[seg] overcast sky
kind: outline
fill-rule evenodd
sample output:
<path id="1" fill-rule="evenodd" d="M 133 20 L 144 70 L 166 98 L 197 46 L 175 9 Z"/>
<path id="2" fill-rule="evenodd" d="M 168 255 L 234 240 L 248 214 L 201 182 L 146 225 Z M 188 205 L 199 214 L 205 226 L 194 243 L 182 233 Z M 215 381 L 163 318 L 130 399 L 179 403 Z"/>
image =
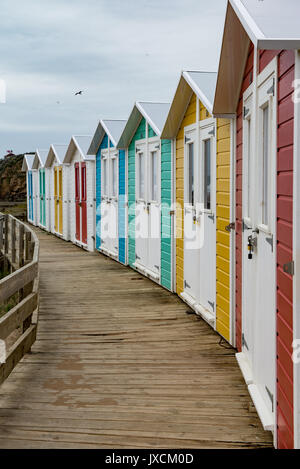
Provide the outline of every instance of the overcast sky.
<path id="1" fill-rule="evenodd" d="M 227 0 L 18 0 L 1 0 L 0 61 L 0 78 L 5 80 L 7 85 L 7 104 L 0 104 L 0 156 L 4 155 L 9 148 L 18 153 L 33 151 L 37 148 L 46 149 L 53 143 L 68 143 L 71 134 L 92 135 L 100 118 L 127 118 L 135 100 L 158 101 L 168 102 L 173 98 L 181 70 L 217 71 Z M 82 96 L 73 96 L 77 90 L 85 90 Z"/>

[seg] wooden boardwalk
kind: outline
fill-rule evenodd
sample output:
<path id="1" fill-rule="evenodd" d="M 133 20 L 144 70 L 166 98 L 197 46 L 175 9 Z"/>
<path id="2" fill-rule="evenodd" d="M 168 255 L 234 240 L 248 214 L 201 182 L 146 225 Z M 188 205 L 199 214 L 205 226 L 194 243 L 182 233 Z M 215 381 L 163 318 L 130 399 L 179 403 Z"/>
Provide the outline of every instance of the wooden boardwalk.
<path id="1" fill-rule="evenodd" d="M 0 389 L 0 448 L 259 448 L 272 446 L 271 434 L 263 431 L 236 362 L 233 349 L 219 345 L 220 337 L 204 322 L 193 315 L 185 314 L 188 308 L 175 296 L 129 269 L 97 253 L 91 254 L 38 230 L 41 246 L 40 258 L 41 294 L 40 318 L 37 341 L 31 351 L 16 368 Z"/>

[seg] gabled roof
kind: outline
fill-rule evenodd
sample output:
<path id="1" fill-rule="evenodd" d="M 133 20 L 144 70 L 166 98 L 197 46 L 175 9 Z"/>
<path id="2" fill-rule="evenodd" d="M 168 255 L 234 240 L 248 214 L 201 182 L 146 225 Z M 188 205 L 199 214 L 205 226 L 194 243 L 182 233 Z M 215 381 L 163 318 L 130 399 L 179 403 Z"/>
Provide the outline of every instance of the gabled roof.
<path id="1" fill-rule="evenodd" d="M 33 169 L 33 164 L 35 155 L 31 154 L 25 154 L 23 158 L 22 169 L 23 172 L 29 171 Z"/>
<path id="2" fill-rule="evenodd" d="M 60 166 L 61 165 L 63 164 L 63 160 L 68 147 L 67 145 L 63 144 L 51 144 L 50 148 L 48 152 L 47 158 L 45 163 L 45 167 L 48 167 L 52 165 L 53 159 L 57 159 L 56 160 Z"/>
<path id="3" fill-rule="evenodd" d="M 124 129 L 125 125 L 127 121 L 125 120 L 100 120 L 89 148 L 87 154 L 90 155 L 96 155 L 98 151 L 104 137 L 106 133 L 114 146 L 116 146 Z"/>
<path id="4" fill-rule="evenodd" d="M 88 156 L 87 152 L 88 152 L 92 138 L 92 136 L 83 135 L 81 136 L 72 136 L 71 140 L 67 148 L 63 161 L 63 163 L 70 163 L 76 150 L 78 150 L 82 158 L 82 159 L 87 161 L 89 160 L 93 161 L 95 159 L 94 156 Z"/>
<path id="5" fill-rule="evenodd" d="M 180 77 L 179 83 L 177 88 L 162 132 L 161 137 L 165 139 L 170 139 L 176 137 L 185 112 L 193 93 L 195 93 L 207 110 L 212 113 L 213 102 L 214 98 L 217 76 L 217 72 L 187 71 L 183 71 Z"/>
<path id="6" fill-rule="evenodd" d="M 43 150 L 37 149 L 35 154 L 34 156 L 33 169 L 38 169 L 39 167 L 44 168 L 47 158 L 49 150 Z"/>
<path id="7" fill-rule="evenodd" d="M 251 40 L 257 48 L 274 50 L 281 49 L 300 49 L 300 32 L 299 28 L 300 6 L 299 0 L 230 0 L 231 5 Z"/>
<path id="8" fill-rule="evenodd" d="M 167 116 L 169 111 L 170 105 L 169 103 L 140 102 L 136 102 L 131 113 L 129 118 L 126 123 L 125 127 L 119 140 L 117 144 L 117 148 L 127 148 L 131 141 L 142 117 L 144 117 L 147 122 L 158 136 L 160 136 Z"/>
<path id="9" fill-rule="evenodd" d="M 223 38 L 213 112 L 217 116 L 233 115 L 236 111 L 243 74 L 249 49 L 250 41 L 259 49 L 273 50 L 288 49 L 300 49 L 300 29 L 299 25 L 300 11 L 300 0 L 294 0 L 228 0 L 227 10 L 224 29 Z"/>

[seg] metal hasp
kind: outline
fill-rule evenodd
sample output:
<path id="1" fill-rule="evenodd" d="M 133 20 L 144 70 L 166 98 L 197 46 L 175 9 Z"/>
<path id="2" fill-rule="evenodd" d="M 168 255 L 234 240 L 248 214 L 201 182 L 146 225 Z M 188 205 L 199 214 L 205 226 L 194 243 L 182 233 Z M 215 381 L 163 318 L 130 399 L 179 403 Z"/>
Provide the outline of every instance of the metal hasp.
<path id="1" fill-rule="evenodd" d="M 208 303 L 211 307 L 214 312 L 215 310 L 215 303 L 213 302 L 208 301 Z"/>
<path id="2" fill-rule="evenodd" d="M 245 120 L 250 111 L 250 109 L 249 109 L 244 106 L 243 111 L 243 117 Z"/>
<path id="3" fill-rule="evenodd" d="M 249 348 L 247 342 L 246 342 L 244 333 L 242 333 L 242 345 L 246 347 L 249 352 Z"/>
<path id="4" fill-rule="evenodd" d="M 275 94 L 275 78 L 273 78 L 273 83 L 271 87 L 267 90 L 267 94 L 274 96 Z"/>
<path id="5" fill-rule="evenodd" d="M 225 230 L 230 233 L 232 230 L 235 230 L 235 223 L 233 222 L 231 223 L 225 227 Z"/>
<path id="6" fill-rule="evenodd" d="M 244 231 L 252 229 L 252 227 L 248 226 L 243 219 L 242 224 L 242 229 L 243 233 Z"/>
<path id="7" fill-rule="evenodd" d="M 209 215 L 208 214 L 208 218 L 214 222 L 215 222 L 215 215 L 213 214 Z"/>
<path id="8" fill-rule="evenodd" d="M 266 242 L 271 245 L 272 251 L 273 253 L 274 245 L 274 239 L 272 234 L 271 236 L 266 238 Z"/>
<path id="9" fill-rule="evenodd" d="M 274 412 L 274 396 L 268 388 L 269 387 L 265 386 L 266 391 L 271 401 L 272 405 L 272 412 Z"/>
<path id="10" fill-rule="evenodd" d="M 290 275 L 294 276 L 295 272 L 295 266 L 294 261 L 291 261 L 291 262 L 284 264 L 283 267 L 284 272 Z"/>

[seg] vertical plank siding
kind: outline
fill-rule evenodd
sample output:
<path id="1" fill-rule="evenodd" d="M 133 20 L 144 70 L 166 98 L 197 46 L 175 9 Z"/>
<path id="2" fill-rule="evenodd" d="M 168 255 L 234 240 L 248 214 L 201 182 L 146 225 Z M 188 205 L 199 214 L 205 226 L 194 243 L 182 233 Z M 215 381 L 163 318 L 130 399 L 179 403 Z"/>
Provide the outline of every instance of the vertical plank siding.
<path id="1" fill-rule="evenodd" d="M 126 263 L 126 154 L 125 150 L 119 150 L 119 187 L 118 210 L 118 225 L 119 247 L 119 261 L 124 264 Z"/>
<path id="2" fill-rule="evenodd" d="M 95 236 L 96 240 L 96 249 L 99 250 L 101 246 L 101 150 L 108 148 L 108 139 L 107 135 L 105 135 L 100 146 L 98 151 L 96 155 L 96 232 Z"/>
<path id="3" fill-rule="evenodd" d="M 131 267 L 135 262 L 135 155 L 135 142 L 146 138 L 146 122 L 143 117 L 134 136 L 131 141 L 128 150 L 128 213 L 128 262 Z"/>
<path id="4" fill-rule="evenodd" d="M 184 290 L 184 128 L 189 125 L 196 123 L 196 95 L 193 94 L 177 135 L 176 142 L 176 291 L 179 296 Z"/>
<path id="5" fill-rule="evenodd" d="M 237 114 L 236 137 L 236 283 L 236 345 L 238 350 L 242 351 L 242 168 L 243 146 L 243 119 L 242 115 L 243 109 L 243 93 L 251 84 L 253 80 L 253 71 L 254 49 L 253 44 L 251 44 L 246 65 L 238 103 Z"/>
<path id="6" fill-rule="evenodd" d="M 226 340 L 230 341 L 230 235 L 225 228 L 230 222 L 230 162 L 231 142 L 230 137 L 231 125 L 229 120 L 225 119 L 217 119 L 217 146 L 216 199 L 216 240 L 217 244 L 216 249 L 216 296 L 217 300 L 216 305 L 216 329 Z"/>
<path id="7" fill-rule="evenodd" d="M 172 204 L 172 159 L 171 140 L 162 140 L 161 143 L 161 284 L 170 291 L 172 287 L 172 240 L 171 217 L 170 212 Z"/>

